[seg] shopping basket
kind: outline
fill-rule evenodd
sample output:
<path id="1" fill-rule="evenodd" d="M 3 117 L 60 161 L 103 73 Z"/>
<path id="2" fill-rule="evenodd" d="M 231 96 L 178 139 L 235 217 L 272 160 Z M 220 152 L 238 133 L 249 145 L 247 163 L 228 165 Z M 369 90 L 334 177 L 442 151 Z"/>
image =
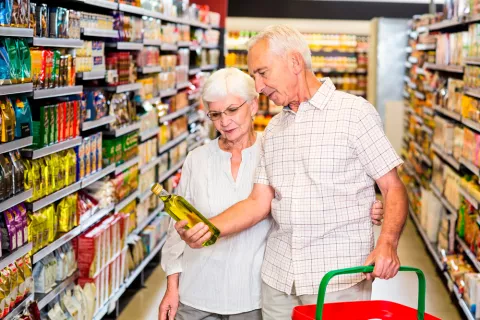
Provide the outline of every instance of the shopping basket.
<path id="1" fill-rule="evenodd" d="M 416 268 L 404 266 L 400 267 L 400 271 L 408 271 L 415 272 L 418 277 L 419 288 L 418 297 L 418 310 L 397 303 L 386 301 L 366 301 L 346 302 L 324 303 L 326 290 L 328 283 L 334 276 L 357 273 L 369 273 L 373 272 L 374 266 L 364 266 L 330 271 L 324 276 L 321 282 L 318 294 L 317 305 L 298 306 L 294 308 L 292 315 L 292 320 L 366 320 L 370 319 L 395 320 L 411 320 L 415 319 L 422 320 L 439 320 L 441 319 L 425 313 L 425 302 L 426 284 L 425 277 L 422 271 Z"/>

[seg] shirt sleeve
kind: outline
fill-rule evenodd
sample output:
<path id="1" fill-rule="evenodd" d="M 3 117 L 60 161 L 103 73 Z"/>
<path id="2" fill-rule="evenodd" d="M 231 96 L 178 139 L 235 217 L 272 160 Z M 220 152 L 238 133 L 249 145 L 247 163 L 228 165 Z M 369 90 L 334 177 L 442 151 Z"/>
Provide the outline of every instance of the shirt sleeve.
<path id="1" fill-rule="evenodd" d="M 254 183 L 262 184 L 267 185 L 269 186 L 270 184 L 267 174 L 266 170 L 265 153 L 264 149 L 265 139 L 266 132 L 262 135 L 261 139 L 261 143 L 259 153 L 260 151 L 260 160 L 256 170 Z"/>
<path id="2" fill-rule="evenodd" d="M 162 249 L 162 254 L 161 265 L 167 276 L 183 272 L 182 263 L 182 259 L 186 244 L 181 238 L 174 227 L 176 221 L 171 218 L 167 234 L 167 239 Z M 177 188 L 177 194 L 183 197 L 190 202 L 191 200 L 190 183 L 192 178 L 191 173 L 191 157 L 188 156 L 182 168 L 182 172 L 179 184 Z"/>
<path id="3" fill-rule="evenodd" d="M 394 149 L 384 132 L 380 116 L 374 107 L 369 103 L 364 103 L 361 109 L 360 118 L 356 129 L 356 143 L 355 148 L 360 161 L 365 169 L 368 175 L 375 180 L 377 180 L 399 165 L 403 164 L 403 162 Z"/>

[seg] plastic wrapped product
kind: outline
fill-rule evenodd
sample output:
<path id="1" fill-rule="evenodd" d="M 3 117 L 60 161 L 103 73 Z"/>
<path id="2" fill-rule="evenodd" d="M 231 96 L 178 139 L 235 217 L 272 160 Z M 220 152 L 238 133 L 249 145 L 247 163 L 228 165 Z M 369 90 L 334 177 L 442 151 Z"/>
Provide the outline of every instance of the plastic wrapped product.
<path id="1" fill-rule="evenodd" d="M 2 303 L 4 308 L 3 317 L 5 317 L 11 311 L 10 307 L 11 303 L 11 284 L 10 273 L 8 269 L 9 268 L 6 268 L 0 271 L 0 288 L 4 293 L 5 298 L 3 299 Z"/>
<path id="2" fill-rule="evenodd" d="M 10 66 L 10 59 L 6 48 L 3 43 L 0 43 L 0 85 L 7 85 L 12 83 L 11 77 Z"/>
<path id="3" fill-rule="evenodd" d="M 28 137 L 32 135 L 32 117 L 30 105 L 27 98 L 23 96 L 22 97 L 18 96 L 15 101 L 15 108 L 14 106 L 16 122 L 15 127 L 15 138 L 19 139 L 20 138 Z"/>
<path id="4" fill-rule="evenodd" d="M 24 191 L 24 167 L 22 163 L 19 159 L 17 159 L 14 153 L 15 152 L 9 152 L 11 153 L 5 155 L 10 163 L 12 163 L 13 175 L 12 174 L 13 180 L 13 194 L 17 194 Z"/>
<path id="5" fill-rule="evenodd" d="M 20 61 L 20 73 L 19 71 L 20 78 L 20 82 L 25 83 L 30 82 L 32 81 L 31 66 L 31 57 L 29 48 L 28 43 L 26 39 L 18 39 L 16 42 L 16 46 L 17 48 Z"/>
<path id="6" fill-rule="evenodd" d="M 20 56 L 17 51 L 17 47 L 16 43 L 19 39 L 11 38 L 4 38 L 3 40 L 3 44 L 6 49 L 10 62 L 10 77 L 12 81 L 12 83 L 20 83 L 21 81 L 21 63 Z"/>
<path id="7" fill-rule="evenodd" d="M 10 282 L 11 294 L 10 307 L 12 311 L 15 306 L 17 302 L 19 290 L 19 278 L 18 280 L 19 272 L 17 266 L 13 263 L 7 267 L 10 272 Z"/>

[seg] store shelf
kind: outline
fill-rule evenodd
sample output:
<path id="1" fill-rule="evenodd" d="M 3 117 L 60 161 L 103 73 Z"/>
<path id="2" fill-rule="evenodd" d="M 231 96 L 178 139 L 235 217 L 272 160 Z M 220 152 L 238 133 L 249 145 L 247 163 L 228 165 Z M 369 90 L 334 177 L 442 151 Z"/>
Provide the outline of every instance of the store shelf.
<path id="1" fill-rule="evenodd" d="M 460 163 L 466 167 L 468 169 L 474 174 L 480 177 L 480 168 L 478 167 L 470 161 L 462 157 L 460 159 Z"/>
<path id="2" fill-rule="evenodd" d="M 460 114 L 457 113 L 446 109 L 436 105 L 434 106 L 434 110 L 441 114 L 450 118 L 457 121 L 461 121 L 462 118 Z"/>
<path id="3" fill-rule="evenodd" d="M 465 23 L 461 20 L 457 21 L 456 19 L 452 20 L 446 20 L 427 26 L 429 32 L 436 31 L 445 31 L 449 29 L 461 27 L 465 27 Z"/>
<path id="4" fill-rule="evenodd" d="M 432 163 L 429 157 L 423 153 L 421 153 L 421 158 L 422 160 L 427 166 L 432 167 Z"/>
<path id="5" fill-rule="evenodd" d="M 101 119 L 89 121 L 82 123 L 82 131 L 85 131 L 100 127 L 115 122 L 116 118 L 112 115 L 113 116 L 106 116 L 101 118 Z"/>
<path id="6" fill-rule="evenodd" d="M 15 140 L 11 142 L 0 144 L 0 154 L 4 154 L 9 152 L 30 146 L 33 142 L 33 138 L 31 135 L 30 137 L 22 138 Z"/>
<path id="7" fill-rule="evenodd" d="M 218 65 L 213 65 L 213 64 L 211 65 L 206 65 L 201 67 L 200 69 L 203 71 L 213 71 L 218 68 Z"/>
<path id="8" fill-rule="evenodd" d="M 457 209 L 444 197 L 435 185 L 431 184 L 430 183 L 430 187 L 432 191 L 436 196 L 442 203 L 445 208 L 452 214 L 457 214 Z"/>
<path id="9" fill-rule="evenodd" d="M 147 217 L 138 225 L 136 229 L 135 229 L 129 234 L 132 235 L 139 235 L 150 223 L 152 221 L 164 210 L 164 205 L 162 201 L 160 201 L 160 203 L 158 207 Z"/>
<path id="10" fill-rule="evenodd" d="M 217 44 L 202 44 L 202 48 L 207 49 L 218 49 L 219 47 L 219 45 Z"/>
<path id="11" fill-rule="evenodd" d="M 108 166 L 95 173 L 92 174 L 82 179 L 82 181 L 81 188 L 85 188 L 91 184 L 99 180 L 115 171 L 115 164 L 112 164 Z"/>
<path id="12" fill-rule="evenodd" d="M 195 75 L 201 72 L 201 69 L 199 68 L 193 68 L 189 70 L 189 74 L 190 76 Z"/>
<path id="13" fill-rule="evenodd" d="M 195 51 L 200 49 L 202 48 L 201 45 L 197 44 L 191 44 L 193 45 L 189 45 L 191 46 L 189 47 L 191 51 Z"/>
<path id="14" fill-rule="evenodd" d="M 185 107 L 181 109 L 172 113 L 168 114 L 164 116 L 159 119 L 159 123 L 163 123 L 169 121 L 170 121 L 184 115 L 190 111 L 191 111 L 191 108 L 189 107 Z"/>
<path id="15" fill-rule="evenodd" d="M 456 160 L 453 156 L 449 155 L 442 150 L 439 146 L 434 143 L 432 143 L 432 148 L 435 153 L 446 162 L 452 166 L 452 167 L 458 171 L 460 170 L 460 162 Z"/>
<path id="16" fill-rule="evenodd" d="M 461 237 L 457 234 L 456 235 L 456 240 L 460 245 L 472 264 L 474 264 L 473 265 L 477 272 L 480 272 L 480 263 L 477 258 L 475 254 L 471 251 L 469 247 Z"/>
<path id="17" fill-rule="evenodd" d="M 140 141 L 143 142 L 149 139 L 158 135 L 160 128 L 161 127 L 157 126 L 156 127 L 141 131 L 140 134 Z"/>
<path id="18" fill-rule="evenodd" d="M 142 88 L 142 84 L 140 83 L 134 83 L 130 84 L 127 84 L 109 87 L 107 87 L 107 90 L 110 91 L 115 91 L 116 93 L 120 93 L 134 91 L 139 90 Z"/>
<path id="19" fill-rule="evenodd" d="M 470 65 L 480 65 L 480 58 L 476 57 L 468 57 L 464 59 L 465 64 Z"/>
<path id="20" fill-rule="evenodd" d="M 115 10 L 118 9 L 118 3 L 113 1 L 103 0 L 79 0 L 79 1 L 92 6 L 101 7 L 103 8 Z"/>
<path id="21" fill-rule="evenodd" d="M 176 95 L 177 93 L 177 89 L 164 89 L 166 90 L 161 90 L 160 93 L 161 98 L 164 98 Z"/>
<path id="22" fill-rule="evenodd" d="M 83 45 L 83 40 L 77 39 L 52 38 L 34 37 L 33 40 L 33 46 L 53 47 L 66 48 L 81 48 Z"/>
<path id="23" fill-rule="evenodd" d="M 435 114 L 434 109 L 433 109 L 429 107 L 423 107 L 423 109 L 422 109 L 424 113 L 425 114 L 429 115 L 433 117 Z"/>
<path id="24" fill-rule="evenodd" d="M 454 295 L 457 300 L 460 307 L 465 315 L 466 319 L 471 320 L 475 320 L 475 317 L 471 313 L 468 307 L 462 297 L 457 287 L 452 280 L 447 272 L 443 271 L 444 267 L 442 262 L 437 251 L 434 246 L 434 244 L 430 242 L 426 233 L 422 228 L 420 223 L 414 212 L 409 207 L 410 216 L 418 232 L 422 238 L 424 243 L 438 268 L 442 273 L 443 276 L 447 283 L 447 287 L 450 292 L 454 293 Z"/>
<path id="25" fill-rule="evenodd" d="M 161 46 L 161 51 L 176 51 L 178 50 L 178 46 L 174 44 L 163 43 Z"/>
<path id="26" fill-rule="evenodd" d="M 446 72 L 463 74 L 464 71 L 464 67 L 463 66 L 453 65 L 444 65 L 428 63 L 426 63 L 425 62 L 424 67 L 431 70 L 442 71 Z"/>
<path id="27" fill-rule="evenodd" d="M 119 50 L 138 51 L 142 50 L 143 48 L 143 43 L 135 42 L 113 42 L 111 43 L 106 43 L 106 47 L 110 47 L 115 48 Z"/>
<path id="28" fill-rule="evenodd" d="M 25 310 L 30 303 L 34 301 L 34 294 L 31 294 L 25 298 L 24 299 L 21 303 L 16 306 L 10 313 L 5 316 L 4 320 L 9 320 L 18 319 L 18 315 L 19 317 Z"/>
<path id="29" fill-rule="evenodd" d="M 2 212 L 19 204 L 24 202 L 28 199 L 32 197 L 33 192 L 31 188 L 30 190 L 28 190 L 13 196 L 10 198 L 1 202 L 0 205 L 0 212 Z"/>
<path id="30" fill-rule="evenodd" d="M 424 94 L 418 91 L 414 91 L 414 93 L 415 97 L 421 100 L 425 100 L 425 98 L 426 98 Z"/>
<path id="31" fill-rule="evenodd" d="M 160 163 L 161 162 L 161 158 L 159 157 L 157 157 L 151 160 L 146 164 L 139 168 L 140 172 L 140 174 L 144 174 L 146 172 L 150 170 Z"/>
<path id="32" fill-rule="evenodd" d="M 424 124 L 421 127 L 422 131 L 423 131 L 429 135 L 433 135 L 433 130 Z"/>
<path id="33" fill-rule="evenodd" d="M 471 195 L 470 195 L 468 191 L 461 186 L 459 186 L 459 192 L 474 208 L 478 210 L 479 206 L 479 204 L 477 200 Z"/>
<path id="34" fill-rule="evenodd" d="M 412 64 L 410 62 L 406 61 L 405 63 L 405 67 L 409 69 L 410 68 L 412 68 Z"/>
<path id="35" fill-rule="evenodd" d="M 96 207 L 85 213 L 80 217 L 80 227 L 81 229 L 80 234 L 85 232 L 88 230 L 95 224 L 101 220 L 111 212 L 113 211 L 115 207 L 114 204 L 110 204 L 108 207 L 100 209 Z"/>
<path id="36" fill-rule="evenodd" d="M 86 28 L 82 28 L 81 33 L 85 36 L 91 37 L 108 38 L 118 38 L 119 34 L 117 30 L 106 30 L 100 29 Z"/>
<path id="37" fill-rule="evenodd" d="M 176 138 L 168 142 L 159 148 L 159 154 L 162 154 L 168 151 L 175 146 L 180 143 L 184 141 L 188 137 L 189 133 L 187 132 L 184 133 Z"/>
<path id="38" fill-rule="evenodd" d="M 78 95 L 82 94 L 83 90 L 83 86 L 82 85 L 78 85 L 76 86 L 66 87 L 62 87 L 50 89 L 35 90 L 34 93 L 34 99 L 42 99 L 58 97 L 72 95 Z"/>
<path id="39" fill-rule="evenodd" d="M 136 199 L 139 195 L 139 191 L 137 189 L 136 191 L 132 193 L 116 205 L 114 210 L 115 214 L 119 212 L 124 208 L 130 203 Z"/>
<path id="40" fill-rule="evenodd" d="M 124 4 L 119 4 L 119 10 L 125 12 L 139 15 L 143 15 L 153 17 L 157 17 L 152 15 L 150 15 L 156 12 L 151 11 L 151 12 L 140 7 Z"/>
<path id="41" fill-rule="evenodd" d="M 82 137 L 77 137 L 72 139 L 71 139 L 48 146 L 40 149 L 25 149 L 21 150 L 22 156 L 28 158 L 32 159 L 36 159 L 55 153 L 72 148 L 81 144 L 82 142 Z"/>
<path id="42" fill-rule="evenodd" d="M 107 70 L 103 69 L 101 70 L 91 71 L 87 72 L 77 73 L 77 77 L 78 77 L 84 80 L 92 80 L 105 79 L 106 71 Z"/>
<path id="43" fill-rule="evenodd" d="M 152 191 L 149 189 L 143 193 L 139 194 L 138 199 L 139 203 L 143 202 L 147 199 L 152 195 Z"/>
<path id="44" fill-rule="evenodd" d="M 367 73 L 367 69 L 361 68 L 335 68 L 327 67 L 323 67 L 321 68 L 313 68 L 313 72 L 328 73 L 342 73 L 340 74 L 347 73 L 365 74 Z M 243 69 L 247 70 L 249 68 L 246 66 L 244 66 L 239 69 Z"/>
<path id="45" fill-rule="evenodd" d="M 140 159 L 138 156 L 125 162 L 121 164 L 116 166 L 115 171 L 115 175 L 117 175 L 128 169 L 133 166 L 138 164 Z"/>
<path id="46" fill-rule="evenodd" d="M 479 98 L 480 100 L 480 89 L 476 89 L 466 88 L 464 90 L 464 94 L 472 97 Z"/>
<path id="47" fill-rule="evenodd" d="M 419 75 L 426 75 L 426 72 L 424 68 L 418 68 L 418 66 L 415 70 L 416 74 Z"/>
<path id="48" fill-rule="evenodd" d="M 107 136 L 112 136 L 119 137 L 126 134 L 140 129 L 141 123 L 140 125 L 140 121 L 138 121 L 136 122 L 128 125 L 124 125 L 118 128 L 114 129 L 113 130 L 104 132 L 103 134 Z"/>
<path id="49" fill-rule="evenodd" d="M 189 41 L 178 41 L 177 44 L 178 47 L 188 47 L 188 49 L 191 45 L 191 42 Z"/>
<path id="50" fill-rule="evenodd" d="M 186 159 L 183 159 L 174 165 L 167 171 L 161 175 L 159 179 L 159 183 L 162 183 L 169 178 L 174 174 L 182 167 L 185 160 Z"/>
<path id="51" fill-rule="evenodd" d="M 162 72 L 162 67 L 160 66 L 151 66 L 149 67 L 145 67 L 139 68 L 140 73 L 145 74 L 158 73 Z"/>
<path id="52" fill-rule="evenodd" d="M 189 87 L 190 86 L 190 82 L 186 81 L 188 82 L 184 82 L 176 85 L 176 89 L 178 90 L 182 90 Z"/>
<path id="53" fill-rule="evenodd" d="M 418 62 L 418 58 L 411 56 L 408 57 L 408 62 L 410 62 L 413 66 L 413 64 L 417 64 Z"/>
<path id="54" fill-rule="evenodd" d="M 434 44 L 420 44 L 416 45 L 416 50 L 423 51 L 427 51 L 436 50 L 436 45 Z"/>
<path id="55" fill-rule="evenodd" d="M 115 306 L 115 304 L 125 292 L 126 290 L 126 286 L 122 284 L 119 289 L 113 293 L 109 299 L 104 303 L 104 305 L 99 308 L 95 314 L 93 318 L 93 320 L 102 320 L 105 315 L 107 315 L 109 309 L 111 305 Z"/>
<path id="56" fill-rule="evenodd" d="M 4 27 L 3 27 L 0 27 L 0 36 L 3 37 L 13 37 L 32 38 L 33 36 L 33 29 L 27 28 Z"/>
<path id="57" fill-rule="evenodd" d="M 28 254 L 32 249 L 32 243 L 27 243 L 22 246 L 22 247 L 18 248 L 9 254 L 5 254 L 4 252 L 3 256 L 0 259 L 0 270 L 2 270 L 10 264 L 13 263 L 20 258 Z"/>
<path id="58" fill-rule="evenodd" d="M 33 92 L 33 84 L 31 83 L 26 83 L 22 84 L 16 84 L 6 85 L 0 86 L 0 96 L 24 93 L 29 93 Z"/>
<path id="59" fill-rule="evenodd" d="M 27 203 L 27 208 L 29 208 L 32 212 L 36 212 L 41 209 L 57 201 L 62 199 L 67 196 L 81 189 L 81 181 L 79 181 L 66 187 L 54 193 L 36 201 L 32 203 Z"/>
<path id="60" fill-rule="evenodd" d="M 156 39 L 144 39 L 143 42 L 144 46 L 154 46 L 161 47 L 162 44 L 162 40 Z"/>
<path id="61" fill-rule="evenodd" d="M 75 282 L 79 276 L 79 272 L 77 271 L 72 275 L 62 282 L 57 284 L 57 286 L 51 291 L 47 294 L 42 294 L 36 293 L 35 295 L 35 299 L 37 302 L 39 310 L 41 310 L 44 308 L 58 296 L 62 293 L 68 288 L 75 284 Z"/>
<path id="62" fill-rule="evenodd" d="M 133 282 L 141 273 L 154 257 L 159 254 L 159 253 L 166 241 L 166 234 L 159 242 L 155 248 L 151 250 L 149 254 L 130 275 L 126 280 L 125 283 L 125 287 L 129 287 Z"/>

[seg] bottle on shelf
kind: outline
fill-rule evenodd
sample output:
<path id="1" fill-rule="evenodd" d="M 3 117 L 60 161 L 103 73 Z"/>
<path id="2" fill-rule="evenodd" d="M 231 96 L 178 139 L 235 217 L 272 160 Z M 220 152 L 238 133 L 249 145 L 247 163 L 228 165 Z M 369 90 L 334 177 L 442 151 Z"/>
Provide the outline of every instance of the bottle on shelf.
<path id="1" fill-rule="evenodd" d="M 203 243 L 203 246 L 208 246 L 214 244 L 220 235 L 220 231 L 206 218 L 199 212 L 187 201 L 182 197 L 177 195 L 173 195 L 167 192 L 159 183 L 155 183 L 151 188 L 152 192 L 160 198 L 165 203 L 165 211 L 176 221 L 184 220 L 188 221 L 186 228 L 189 229 L 201 222 L 205 223 L 209 228 L 212 235 L 210 239 Z"/>

